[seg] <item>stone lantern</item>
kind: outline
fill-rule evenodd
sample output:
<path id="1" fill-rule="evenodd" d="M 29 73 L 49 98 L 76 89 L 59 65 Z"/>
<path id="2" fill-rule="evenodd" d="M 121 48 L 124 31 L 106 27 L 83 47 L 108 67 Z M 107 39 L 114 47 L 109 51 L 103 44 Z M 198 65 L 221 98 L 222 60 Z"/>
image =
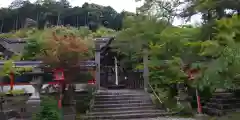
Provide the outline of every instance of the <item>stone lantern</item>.
<path id="1" fill-rule="evenodd" d="M 31 73 L 27 73 L 32 75 L 32 81 L 30 81 L 30 84 L 33 86 L 34 90 L 34 91 L 30 97 L 27 102 L 27 111 L 31 113 L 33 113 L 37 112 L 40 106 L 41 101 L 40 94 L 41 89 L 43 84 L 43 80 L 42 76 L 43 72 L 39 69 L 40 70 L 35 70 Z"/>

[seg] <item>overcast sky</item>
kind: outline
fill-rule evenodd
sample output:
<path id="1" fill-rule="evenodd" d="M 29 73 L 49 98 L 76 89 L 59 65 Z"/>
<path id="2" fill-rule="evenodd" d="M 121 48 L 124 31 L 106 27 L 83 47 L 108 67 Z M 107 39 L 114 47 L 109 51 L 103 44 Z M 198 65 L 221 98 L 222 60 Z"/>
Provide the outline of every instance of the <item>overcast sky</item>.
<path id="1" fill-rule="evenodd" d="M 82 6 L 82 4 L 86 3 L 84 2 L 99 4 L 99 5 L 110 6 L 114 8 L 117 12 L 120 12 L 124 10 L 127 11 L 134 12 L 136 11 L 136 7 L 140 6 L 142 4 L 140 3 L 136 3 L 135 0 L 69 0 L 72 6 Z M 0 0 L 0 7 L 8 7 L 10 5 L 12 1 L 15 1 L 13 0 Z M 200 16 L 195 16 L 190 20 L 192 21 L 189 23 L 194 23 L 192 24 L 199 22 L 200 18 Z M 180 25 L 184 23 L 182 20 L 178 19 L 177 18 L 174 22 L 174 25 Z M 35 2 L 37 0 L 30 0 L 31 2 Z"/>

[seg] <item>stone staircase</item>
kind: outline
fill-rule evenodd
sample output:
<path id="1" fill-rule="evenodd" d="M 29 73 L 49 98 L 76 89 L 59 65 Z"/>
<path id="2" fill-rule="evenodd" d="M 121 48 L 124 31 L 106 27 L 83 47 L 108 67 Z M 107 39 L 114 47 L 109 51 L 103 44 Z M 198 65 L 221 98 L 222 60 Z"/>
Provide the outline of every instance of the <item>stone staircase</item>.
<path id="1" fill-rule="evenodd" d="M 129 90 L 103 90 L 101 91 L 100 91 L 96 94 L 94 104 L 91 111 L 89 112 L 85 118 L 85 120 L 102 120 L 107 119 L 111 120 L 122 119 L 128 120 L 127 119 L 148 118 L 152 118 L 166 115 L 168 113 L 163 109 L 158 109 L 153 105 L 150 97 L 149 94 L 143 91 Z"/>
<path id="2" fill-rule="evenodd" d="M 203 113 L 214 116 L 221 116 L 226 114 L 230 112 L 238 111 L 240 108 L 240 98 L 235 96 L 236 95 L 232 92 L 217 92 L 213 94 L 212 98 L 207 102 L 206 103 L 204 107 L 203 105 Z"/>

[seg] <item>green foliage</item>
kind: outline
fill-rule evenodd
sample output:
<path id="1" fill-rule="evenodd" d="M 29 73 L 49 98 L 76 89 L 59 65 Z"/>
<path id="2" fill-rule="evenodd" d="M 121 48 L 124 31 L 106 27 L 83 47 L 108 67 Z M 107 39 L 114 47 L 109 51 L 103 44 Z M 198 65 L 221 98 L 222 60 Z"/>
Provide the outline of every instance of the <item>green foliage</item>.
<path id="1" fill-rule="evenodd" d="M 60 112 L 57 105 L 57 101 L 53 98 L 48 97 L 44 97 L 41 102 L 41 108 L 39 112 L 39 113 L 33 115 L 33 120 L 59 120 L 61 119 Z"/>
<path id="2" fill-rule="evenodd" d="M 22 56 L 22 59 L 27 60 L 35 60 L 38 56 L 39 58 L 39 53 L 41 53 L 43 49 L 45 42 L 47 42 L 52 35 L 53 32 L 55 32 L 57 36 L 69 36 L 73 35 L 78 38 L 82 40 L 88 46 L 89 50 L 89 52 L 92 52 L 94 47 L 94 38 L 99 37 L 113 36 L 116 32 L 113 30 L 106 28 L 102 27 L 95 32 L 90 31 L 87 27 L 73 28 L 75 27 L 68 27 L 56 26 L 58 27 L 47 28 L 44 30 L 36 30 L 31 34 L 29 34 L 27 38 L 27 44 L 25 47 L 25 49 Z"/>
<path id="3" fill-rule="evenodd" d="M 105 28 L 106 27 L 100 27 L 97 31 L 92 34 L 93 38 L 101 37 L 105 36 L 103 37 L 109 37 L 114 36 L 115 32 L 114 30 Z"/>
<path id="4" fill-rule="evenodd" d="M 15 66 L 13 62 L 15 61 L 11 60 L 7 60 L 9 61 L 5 61 L 5 62 L 2 69 L 0 74 L 2 75 L 0 76 L 7 76 L 5 75 L 9 76 L 11 72 L 12 73 L 17 73 L 17 72 L 14 66 Z"/>
<path id="5" fill-rule="evenodd" d="M 6 93 L 4 94 L 10 94 L 15 96 L 16 95 L 20 95 L 25 94 L 25 91 L 23 90 L 11 90 Z"/>
<path id="6" fill-rule="evenodd" d="M 31 39 L 27 41 L 27 45 L 25 46 L 23 54 L 23 58 L 21 59 L 28 60 L 33 60 L 37 57 L 38 53 L 42 52 L 41 51 L 41 47 L 42 47 L 41 41 L 38 41 L 34 39 Z"/>
<path id="7" fill-rule="evenodd" d="M 9 60 L 5 61 L 5 62 L 2 69 L 0 73 L 0 76 L 9 76 L 11 73 L 16 74 L 20 74 L 26 72 L 31 72 L 33 68 L 34 67 L 29 66 L 23 67 L 16 67 L 14 63 L 14 60 Z"/>
<path id="8" fill-rule="evenodd" d="M 205 26 L 200 26 L 196 27 L 190 26 L 183 26 L 175 27 L 165 23 L 164 21 L 159 20 L 157 21 L 148 16 L 135 17 L 129 17 L 125 19 L 124 29 L 117 34 L 117 39 L 114 44 L 118 49 L 119 52 L 127 56 L 128 61 L 124 65 L 132 66 L 142 70 L 143 66 L 141 62 L 140 62 L 142 58 L 143 48 L 147 47 L 149 51 L 150 63 L 149 61 L 150 73 L 150 82 L 154 87 L 155 91 L 160 90 L 167 93 L 166 96 L 173 99 L 174 94 L 171 93 L 171 85 L 179 83 L 184 83 L 201 90 L 208 87 L 212 92 L 217 88 L 229 88 L 233 89 L 239 87 L 239 63 L 240 59 L 239 38 L 240 29 L 239 16 L 235 15 L 230 18 L 224 18 L 217 20 L 212 20 L 215 21 L 208 24 L 211 26 L 215 26 L 213 31 L 202 31 Z M 188 81 L 184 68 L 185 65 L 189 65 L 191 69 L 198 69 L 199 73 L 195 74 L 195 78 L 194 81 Z M 204 32 L 210 32 L 210 37 L 205 37 Z M 137 65 L 135 61 L 139 61 Z M 165 100 L 170 102 L 170 99 Z"/>

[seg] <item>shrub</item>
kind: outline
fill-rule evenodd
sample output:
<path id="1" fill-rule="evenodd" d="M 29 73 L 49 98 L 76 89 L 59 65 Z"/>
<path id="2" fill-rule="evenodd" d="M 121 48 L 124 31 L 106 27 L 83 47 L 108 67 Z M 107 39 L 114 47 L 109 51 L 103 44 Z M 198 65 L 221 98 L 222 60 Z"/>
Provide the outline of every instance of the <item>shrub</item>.
<path id="1" fill-rule="evenodd" d="M 41 103 L 41 107 L 39 113 L 38 113 L 33 116 L 33 120 L 59 120 L 61 119 L 60 112 L 58 108 L 57 102 L 54 98 L 48 97 L 44 97 Z"/>

